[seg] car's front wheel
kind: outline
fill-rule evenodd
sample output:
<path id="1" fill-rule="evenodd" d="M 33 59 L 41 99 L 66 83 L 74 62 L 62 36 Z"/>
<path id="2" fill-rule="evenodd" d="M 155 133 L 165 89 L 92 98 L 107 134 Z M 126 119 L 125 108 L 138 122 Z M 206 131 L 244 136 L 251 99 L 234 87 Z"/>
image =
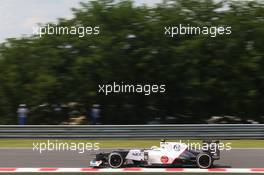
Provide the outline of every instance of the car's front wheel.
<path id="1" fill-rule="evenodd" d="M 111 168 L 118 168 L 122 167 L 123 163 L 124 165 L 124 160 L 121 154 L 117 152 L 113 152 L 109 154 L 108 159 L 108 163 Z"/>

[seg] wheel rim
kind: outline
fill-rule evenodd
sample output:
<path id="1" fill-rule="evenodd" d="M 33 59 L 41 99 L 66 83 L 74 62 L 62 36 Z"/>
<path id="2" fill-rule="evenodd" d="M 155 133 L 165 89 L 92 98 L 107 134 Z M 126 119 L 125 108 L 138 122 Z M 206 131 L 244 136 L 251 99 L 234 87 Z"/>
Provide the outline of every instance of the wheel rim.
<path id="1" fill-rule="evenodd" d="M 110 163 L 112 167 L 119 167 L 122 163 L 122 157 L 121 159 L 120 155 L 116 154 L 112 154 L 114 155 L 111 155 L 110 159 Z"/>
<path id="2" fill-rule="evenodd" d="M 210 167 L 211 163 L 211 157 L 209 155 L 205 154 L 201 155 L 200 155 L 198 159 L 198 163 L 201 168 L 206 168 Z"/>

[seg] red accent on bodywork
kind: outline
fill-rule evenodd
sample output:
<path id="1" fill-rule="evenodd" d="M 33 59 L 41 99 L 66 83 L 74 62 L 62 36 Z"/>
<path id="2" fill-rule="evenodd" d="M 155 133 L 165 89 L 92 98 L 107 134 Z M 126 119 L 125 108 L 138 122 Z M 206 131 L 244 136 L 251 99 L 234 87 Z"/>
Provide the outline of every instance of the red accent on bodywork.
<path id="1" fill-rule="evenodd" d="M 173 160 L 172 164 L 178 164 L 177 160 L 179 156 L 180 157 L 185 151 L 186 153 L 187 147 L 178 157 Z"/>
<path id="2" fill-rule="evenodd" d="M 163 155 L 160 159 L 160 161 L 164 164 L 168 163 L 169 159 L 167 156 Z"/>

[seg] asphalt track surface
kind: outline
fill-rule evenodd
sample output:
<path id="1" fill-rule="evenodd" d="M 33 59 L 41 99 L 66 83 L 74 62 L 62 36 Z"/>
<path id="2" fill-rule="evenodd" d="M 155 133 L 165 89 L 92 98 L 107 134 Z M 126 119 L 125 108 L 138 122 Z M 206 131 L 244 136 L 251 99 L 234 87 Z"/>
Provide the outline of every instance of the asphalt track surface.
<path id="1" fill-rule="evenodd" d="M 40 153 L 31 149 L 20 149 L 18 148 L 14 149 L 10 149 L 6 148 L 4 149 L 0 149 L 0 167 L 26 167 L 30 168 L 37 167 L 61 167 L 61 168 L 65 167 L 74 168 L 89 167 L 89 161 L 95 156 L 93 155 L 99 151 L 91 151 L 83 153 L 79 153 L 76 151 L 46 151 L 40 154 Z M 216 161 L 215 162 L 215 167 L 232 168 L 264 168 L 264 149 L 233 149 L 230 151 L 221 151 L 221 159 Z M 104 149 L 99 152 L 107 152 L 112 151 L 109 149 Z"/>

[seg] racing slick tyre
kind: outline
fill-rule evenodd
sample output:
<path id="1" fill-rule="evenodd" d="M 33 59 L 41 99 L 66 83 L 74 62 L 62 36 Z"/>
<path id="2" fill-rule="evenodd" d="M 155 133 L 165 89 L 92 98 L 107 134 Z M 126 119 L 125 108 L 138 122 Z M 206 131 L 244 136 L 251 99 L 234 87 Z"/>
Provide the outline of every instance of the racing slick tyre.
<path id="1" fill-rule="evenodd" d="M 124 160 L 121 154 L 117 152 L 113 152 L 109 154 L 108 159 L 108 163 L 111 168 L 118 168 L 122 167 L 122 166 L 124 162 Z"/>
<path id="2" fill-rule="evenodd" d="M 209 154 L 205 153 L 199 153 L 196 158 L 196 160 L 198 167 L 203 169 L 210 168 L 212 166 L 213 162 L 212 158 Z"/>

